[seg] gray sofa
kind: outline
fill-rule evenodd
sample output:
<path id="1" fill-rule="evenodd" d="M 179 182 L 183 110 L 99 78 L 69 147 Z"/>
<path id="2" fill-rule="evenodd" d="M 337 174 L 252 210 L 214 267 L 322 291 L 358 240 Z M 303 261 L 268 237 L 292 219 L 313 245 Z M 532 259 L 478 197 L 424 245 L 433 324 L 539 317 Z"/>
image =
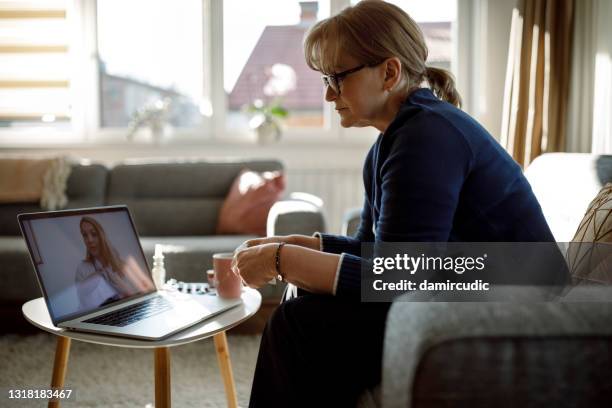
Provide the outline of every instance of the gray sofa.
<path id="1" fill-rule="evenodd" d="M 612 406 L 612 323 L 612 288 L 606 286 L 595 289 L 575 288 L 560 303 L 426 303 L 408 302 L 408 294 L 394 301 L 388 316 L 385 335 L 382 382 L 381 387 L 363 395 L 361 406 L 403 407 L 607 407 Z M 589 203 L 604 183 L 612 181 L 612 156 L 558 153 L 542 155 L 525 171 L 558 242 L 570 241 Z M 344 220 L 347 229 L 356 225 L 354 212 Z"/>
<path id="2" fill-rule="evenodd" d="M 218 212 L 233 181 L 242 169 L 246 168 L 257 171 L 283 170 L 282 162 L 274 160 L 216 162 L 198 161 L 179 161 L 156 162 L 128 161 L 111 167 L 83 162 L 74 165 L 67 183 L 68 209 L 119 204 L 127 204 L 132 214 L 146 255 L 150 263 L 156 243 L 165 244 L 165 266 L 168 278 L 175 278 L 180 281 L 193 282 L 204 280 L 205 271 L 212 267 L 212 254 L 216 252 L 230 252 L 251 236 L 227 235 L 215 235 Z M 18 213 L 42 211 L 36 204 L 0 204 L 0 317 L 4 321 L 3 329 L 5 333 L 24 326 L 19 308 L 26 301 L 41 295 L 16 218 Z M 273 205 L 268 222 L 268 234 L 311 233 L 325 229 L 322 211 L 315 204 L 304 199 L 296 200 L 290 198 Z M 261 291 L 265 303 L 278 304 L 284 285 L 266 285 Z"/>

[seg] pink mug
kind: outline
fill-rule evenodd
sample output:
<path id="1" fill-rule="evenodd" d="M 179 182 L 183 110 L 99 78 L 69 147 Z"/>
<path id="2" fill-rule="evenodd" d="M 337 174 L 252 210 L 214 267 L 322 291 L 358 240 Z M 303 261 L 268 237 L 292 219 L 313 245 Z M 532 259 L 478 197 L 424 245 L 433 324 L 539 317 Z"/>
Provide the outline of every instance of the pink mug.
<path id="1" fill-rule="evenodd" d="M 231 270 L 231 265 L 233 257 L 233 253 L 218 253 L 213 255 L 213 266 L 215 273 L 215 282 L 218 295 L 222 298 L 237 298 L 241 296 L 242 286 L 242 278 Z"/>

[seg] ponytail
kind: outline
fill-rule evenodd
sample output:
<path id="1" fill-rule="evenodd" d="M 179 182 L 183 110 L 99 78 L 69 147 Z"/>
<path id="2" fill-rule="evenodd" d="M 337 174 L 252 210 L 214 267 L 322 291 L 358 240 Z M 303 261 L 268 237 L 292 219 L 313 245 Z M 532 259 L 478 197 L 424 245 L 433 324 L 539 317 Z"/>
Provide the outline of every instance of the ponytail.
<path id="1" fill-rule="evenodd" d="M 432 90 L 437 97 L 450 103 L 458 107 L 461 107 L 462 102 L 460 94 L 456 89 L 454 79 L 451 73 L 444 69 L 432 67 L 426 67 L 425 76 Z"/>

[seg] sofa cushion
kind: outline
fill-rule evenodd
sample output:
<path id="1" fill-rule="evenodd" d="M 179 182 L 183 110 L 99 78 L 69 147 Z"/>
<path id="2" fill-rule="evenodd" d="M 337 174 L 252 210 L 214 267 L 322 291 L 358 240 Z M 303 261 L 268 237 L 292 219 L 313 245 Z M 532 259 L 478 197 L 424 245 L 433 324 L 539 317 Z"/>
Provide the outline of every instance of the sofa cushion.
<path id="1" fill-rule="evenodd" d="M 282 170 L 282 163 L 273 161 L 213 162 L 200 161 L 186 162 L 133 162 L 116 166 L 110 172 L 107 199 L 107 204 L 126 204 L 130 209 L 139 232 L 143 236 L 171 236 L 214 235 L 220 207 L 234 180 L 243 168 L 248 168 L 257 171 L 267 171 Z M 173 222 L 164 222 L 170 218 Z"/>
<path id="2" fill-rule="evenodd" d="M 108 170 L 104 165 L 98 164 L 87 164 L 83 162 L 72 167 L 71 173 L 67 182 L 67 188 L 66 192 L 69 199 L 67 208 L 78 208 L 104 205 L 108 178 Z"/>
<path id="3" fill-rule="evenodd" d="M 609 368 L 612 363 L 612 336 L 602 336 L 492 337 L 454 339 L 434 346 L 423 357 L 414 378 L 412 408 L 437 407 L 490 407 L 494 406 L 509 407 L 600 407 L 609 406 L 612 390 L 609 379 Z"/>
<path id="4" fill-rule="evenodd" d="M 612 242 L 612 183 L 607 183 L 601 190 L 595 198 L 590 204 L 578 229 L 572 241 L 577 242 Z"/>
<path id="5" fill-rule="evenodd" d="M 140 199 L 136 198 L 114 199 L 109 199 L 107 204 L 124 204 L 128 206 L 138 232 L 141 237 L 152 236 L 205 236 L 214 234 L 218 213 L 222 203 L 222 199 L 177 198 L 158 198 Z"/>
<path id="6" fill-rule="evenodd" d="M 275 202 L 279 200 L 283 193 L 286 185 L 284 174 L 279 172 L 267 172 L 261 173 L 243 170 L 236 178 L 232 184 L 231 188 L 220 209 L 218 218 L 216 234 L 253 234 L 257 236 L 265 236 L 268 213 Z"/>
<path id="7" fill-rule="evenodd" d="M 591 203 L 579 226 L 567 252 L 568 262 L 573 277 L 576 283 L 589 283 L 612 284 L 612 183 L 607 183 Z"/>
<path id="8" fill-rule="evenodd" d="M 0 162 L 0 203 L 19 203 L 26 202 L 43 204 L 43 207 L 53 210 L 62 207 L 67 203 L 66 188 L 66 183 L 72 166 L 63 157 L 49 158 L 39 158 L 1 157 Z"/>
<path id="9" fill-rule="evenodd" d="M 107 170 L 104 166 L 97 164 L 88 165 L 86 164 L 77 164 L 72 166 L 72 170 L 67 182 L 66 193 L 68 197 L 68 202 L 65 208 L 78 208 L 98 206 L 104 205 L 107 176 Z M 27 203 L 16 203 L 12 204 L 4 204 L 0 205 L 0 236 L 19 236 L 21 235 L 17 219 L 17 215 L 21 213 L 34 212 L 39 212 L 44 210 L 37 204 Z"/>

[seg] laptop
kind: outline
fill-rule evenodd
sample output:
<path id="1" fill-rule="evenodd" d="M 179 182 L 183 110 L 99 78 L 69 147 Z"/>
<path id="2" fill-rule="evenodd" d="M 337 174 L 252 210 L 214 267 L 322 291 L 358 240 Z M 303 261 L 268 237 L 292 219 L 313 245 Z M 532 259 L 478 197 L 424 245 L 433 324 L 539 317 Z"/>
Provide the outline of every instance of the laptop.
<path id="1" fill-rule="evenodd" d="M 217 296 L 205 295 L 188 295 L 156 290 L 148 264 L 143 252 L 132 218 L 126 205 L 105 207 L 21 214 L 17 217 L 52 321 L 55 326 L 72 330 L 150 340 L 161 339 L 243 303 L 241 299 L 222 299 Z"/>

